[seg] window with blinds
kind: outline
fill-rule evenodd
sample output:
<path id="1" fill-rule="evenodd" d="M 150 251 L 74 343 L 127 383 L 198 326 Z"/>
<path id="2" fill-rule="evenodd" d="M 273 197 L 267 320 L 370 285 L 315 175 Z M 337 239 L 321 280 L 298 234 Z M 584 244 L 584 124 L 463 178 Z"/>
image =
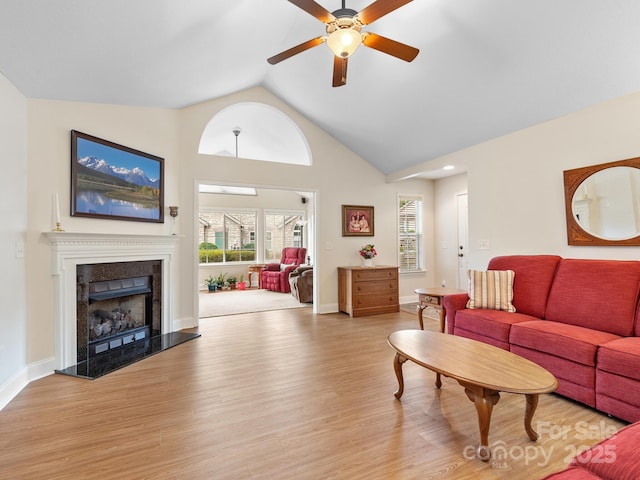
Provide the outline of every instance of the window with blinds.
<path id="1" fill-rule="evenodd" d="M 414 271 L 423 269 L 422 234 L 422 199 L 419 197 L 405 196 L 400 195 L 398 204 L 399 238 L 398 264 L 400 271 Z"/>

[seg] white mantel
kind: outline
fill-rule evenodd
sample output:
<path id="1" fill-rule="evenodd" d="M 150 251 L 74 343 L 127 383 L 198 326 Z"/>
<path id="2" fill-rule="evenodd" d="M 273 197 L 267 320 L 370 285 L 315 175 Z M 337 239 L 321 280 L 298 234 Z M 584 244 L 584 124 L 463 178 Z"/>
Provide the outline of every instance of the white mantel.
<path id="1" fill-rule="evenodd" d="M 54 305 L 56 369 L 63 369 L 76 364 L 76 265 L 89 264 L 156 260 L 162 260 L 162 299 L 161 328 L 163 334 L 171 332 L 175 314 L 173 301 L 175 247 L 180 237 L 175 235 L 146 235 L 57 232 L 44 232 L 52 246 L 52 274 L 54 278 Z"/>

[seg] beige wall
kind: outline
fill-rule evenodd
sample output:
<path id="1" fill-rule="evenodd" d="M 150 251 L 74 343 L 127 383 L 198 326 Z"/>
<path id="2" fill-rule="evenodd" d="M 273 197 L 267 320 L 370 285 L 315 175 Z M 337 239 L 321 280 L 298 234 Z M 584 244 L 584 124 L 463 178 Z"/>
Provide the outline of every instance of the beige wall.
<path id="1" fill-rule="evenodd" d="M 0 74 L 0 172 L 0 192 L 1 197 L 0 206 L 0 251 L 2 270 L 2 281 L 0 289 L 0 303 L 2 310 L 0 317 L 0 386 L 19 389 L 26 380 L 26 305 L 25 301 L 26 281 L 26 271 L 25 260 L 18 252 L 24 243 L 29 201 L 27 194 L 27 99 Z M 0 409 L 6 403 L 0 390 Z"/>
<path id="2" fill-rule="evenodd" d="M 466 288 L 466 284 L 458 285 L 458 196 L 467 193 L 467 174 L 460 174 L 435 181 L 435 202 L 434 255 L 435 285 L 441 285 L 442 280 L 446 280 L 446 286 L 452 288 Z"/>
<path id="3" fill-rule="evenodd" d="M 59 195 L 62 228 L 72 232 L 170 234 L 170 222 L 162 224 L 104 220 L 70 217 L 70 130 L 74 129 L 86 133 L 165 158 L 165 205 L 173 205 L 177 200 L 180 169 L 180 159 L 178 155 L 178 137 L 177 112 L 169 110 L 42 100 L 28 100 L 28 156 L 29 200 L 27 238 L 27 268 L 29 285 L 39 287 L 27 289 L 28 317 L 27 337 L 28 341 L 28 363 L 51 358 L 54 354 L 53 305 L 53 282 L 51 264 L 51 246 L 43 234 L 53 228 L 52 201 L 55 192 Z"/>
<path id="4" fill-rule="evenodd" d="M 76 129 L 166 158 L 165 204 L 181 206 L 176 228 L 180 235 L 175 313 L 184 324 L 195 324 L 198 282 L 195 240 L 195 185 L 199 180 L 290 190 L 295 189 L 316 192 L 316 268 L 320 292 L 319 311 L 332 311 L 337 307 L 336 266 L 360 263 L 357 251 L 363 243 L 374 242 L 380 254 L 376 261 L 380 264 L 396 264 L 396 200 L 398 193 L 423 195 L 425 200 L 425 232 L 436 231 L 435 236 L 425 235 L 427 273 L 401 278 L 401 298 L 412 299 L 414 289 L 449 277 L 452 265 L 441 261 L 440 240 L 452 238 L 450 196 L 463 189 L 462 178 L 435 182 L 416 180 L 385 184 L 384 175 L 261 87 L 179 110 L 171 110 L 27 99 L 0 75 L 0 159 L 3 169 L 3 292 L 10 307 L 0 320 L 0 383 L 19 377 L 25 365 L 43 364 L 53 356 L 53 309 L 50 246 L 41 233 L 52 229 L 52 194 L 59 193 L 63 227 L 68 231 L 170 234 L 172 225 L 69 218 L 70 159 L 69 130 Z M 640 94 L 633 94 L 437 159 L 442 163 L 466 163 L 468 167 L 470 267 L 483 268 L 494 255 L 518 253 L 554 253 L 569 257 L 638 259 L 640 247 L 568 247 L 566 240 L 562 170 L 639 156 Z M 297 166 L 197 155 L 201 131 L 212 116 L 226 106 L 242 101 L 262 102 L 278 108 L 294 120 L 308 140 L 313 157 L 313 166 Z M 374 205 L 376 216 L 376 237 L 341 237 L 341 204 Z M 25 241 L 25 259 L 16 258 L 16 246 Z M 477 250 L 478 240 L 489 240 L 489 250 Z"/>
<path id="5" fill-rule="evenodd" d="M 415 180 L 387 185 L 382 174 L 319 128 L 261 87 L 248 90 L 181 110 L 181 157 L 184 163 L 181 205 L 185 205 L 185 218 L 192 218 L 194 201 L 193 184 L 199 181 L 310 191 L 316 193 L 315 271 L 320 301 L 314 306 L 321 312 L 337 311 L 337 265 L 359 265 L 358 249 L 365 243 L 374 243 L 379 253 L 375 263 L 397 265 L 396 212 L 396 200 L 399 193 L 424 195 L 427 222 L 426 231 L 432 232 L 432 214 L 433 210 L 432 181 Z M 312 166 L 288 165 L 212 156 L 198 155 L 197 149 L 202 131 L 211 117 L 224 108 L 232 104 L 247 101 L 261 102 L 278 108 L 296 123 L 308 141 L 312 155 Z M 341 237 L 341 204 L 371 205 L 375 207 L 375 237 Z M 432 271 L 401 278 L 401 296 L 413 296 L 413 289 L 428 282 Z M 195 258 L 195 232 L 185 228 L 181 233 L 186 237 L 182 245 L 184 257 Z M 195 260 L 182 280 L 189 286 L 184 292 L 191 292 L 198 288 L 197 264 Z M 185 296 L 180 303 L 186 305 L 195 303 L 194 298 Z M 180 313 L 185 316 L 196 310 L 195 306 Z M 428 238 L 428 251 L 432 252 L 432 239 Z M 426 263 L 433 263 L 430 256 Z"/>
<path id="6" fill-rule="evenodd" d="M 40 287 L 27 290 L 27 327 L 28 363 L 49 359 L 54 355 L 53 304 L 52 291 L 51 248 L 43 233 L 52 229 L 52 197 L 57 192 L 60 198 L 62 226 L 66 231 L 81 232 L 169 234 L 174 230 L 168 215 L 166 224 L 101 220 L 70 217 L 70 130 L 74 129 L 165 158 L 165 205 L 178 205 L 180 209 L 175 228 L 179 236 L 175 309 L 178 323 L 186 326 L 197 325 L 197 291 L 200 285 L 197 263 L 195 212 L 197 201 L 195 186 L 201 181 L 316 192 L 316 262 L 319 296 L 318 311 L 335 311 L 337 307 L 337 266 L 359 264 L 358 250 L 363 243 L 374 242 L 380 254 L 376 260 L 381 264 L 396 264 L 396 198 L 399 193 L 424 194 L 428 233 L 432 230 L 432 182 L 417 180 L 393 184 L 384 184 L 384 175 L 261 87 L 247 91 L 180 110 L 173 110 L 28 99 L 28 155 L 29 203 L 27 235 L 27 268 L 29 284 Z M 256 101 L 275 106 L 296 121 L 309 142 L 313 158 L 313 166 L 290 165 L 196 154 L 200 136 L 209 119 L 223 107 L 241 101 Z M 341 237 L 341 204 L 361 204 L 375 206 L 376 234 L 374 238 Z M 405 296 L 412 296 L 413 289 L 425 284 L 429 273 L 411 276 L 400 281 Z"/>
<path id="7" fill-rule="evenodd" d="M 468 165 L 470 268 L 485 268 L 489 259 L 497 255 L 514 254 L 557 254 L 565 257 L 619 259 L 639 259 L 640 247 L 577 247 L 567 245 L 564 206 L 563 170 L 640 156 L 640 136 L 637 131 L 640 120 L 640 92 L 597 105 L 583 110 L 461 151 L 447 157 L 446 162 L 464 161 Z M 489 240 L 490 249 L 481 251 L 477 248 L 479 240 Z"/>

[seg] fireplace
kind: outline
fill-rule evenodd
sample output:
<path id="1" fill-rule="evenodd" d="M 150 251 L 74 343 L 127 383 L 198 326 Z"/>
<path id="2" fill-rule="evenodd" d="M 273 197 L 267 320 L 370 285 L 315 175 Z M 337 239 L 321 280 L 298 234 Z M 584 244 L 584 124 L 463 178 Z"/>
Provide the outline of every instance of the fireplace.
<path id="1" fill-rule="evenodd" d="M 76 288 L 78 293 L 76 311 L 77 353 L 76 357 L 78 364 L 96 355 L 128 345 L 161 334 L 160 318 L 161 308 L 162 262 L 158 260 L 122 262 L 77 265 L 76 270 L 77 281 Z"/>
<path id="2" fill-rule="evenodd" d="M 166 335 L 174 336 L 178 330 L 194 326 L 188 319 L 180 320 L 175 319 L 174 292 L 175 250 L 180 237 L 173 235 L 153 235 L 53 232 L 45 232 L 52 246 L 52 271 L 54 282 L 55 356 L 53 370 L 60 371 L 72 368 L 88 357 L 92 348 L 102 351 L 101 343 L 93 343 L 100 338 L 90 336 L 90 307 L 114 313 L 121 305 L 125 312 L 141 308 L 140 303 L 144 303 L 144 328 L 148 328 L 148 339 L 135 341 L 136 334 L 140 337 L 139 330 L 132 333 L 121 332 L 122 351 L 131 351 L 133 345 L 142 350 L 157 343 L 166 344 Z M 110 348 L 102 353 L 94 354 L 92 358 L 105 357 L 119 350 Z M 94 327 L 94 334 L 99 329 L 105 331 L 108 327 Z M 118 318 L 111 318 L 111 331 Z M 144 296 L 144 302 L 139 298 L 132 298 L 138 295 Z M 112 339 L 116 348 L 118 341 L 117 337 Z M 138 285 L 144 277 L 146 285 Z M 131 333 L 134 342 L 129 342 Z"/>

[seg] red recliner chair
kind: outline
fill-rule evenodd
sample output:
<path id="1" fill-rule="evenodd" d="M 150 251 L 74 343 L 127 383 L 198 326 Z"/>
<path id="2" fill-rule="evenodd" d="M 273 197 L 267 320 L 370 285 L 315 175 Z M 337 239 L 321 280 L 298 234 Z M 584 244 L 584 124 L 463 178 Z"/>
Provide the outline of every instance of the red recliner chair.
<path id="1" fill-rule="evenodd" d="M 300 265 L 304 263 L 307 249 L 300 247 L 287 247 L 283 249 L 280 263 L 271 263 L 266 265 L 262 271 L 261 276 L 262 288 L 277 292 L 290 293 L 289 274 Z"/>

